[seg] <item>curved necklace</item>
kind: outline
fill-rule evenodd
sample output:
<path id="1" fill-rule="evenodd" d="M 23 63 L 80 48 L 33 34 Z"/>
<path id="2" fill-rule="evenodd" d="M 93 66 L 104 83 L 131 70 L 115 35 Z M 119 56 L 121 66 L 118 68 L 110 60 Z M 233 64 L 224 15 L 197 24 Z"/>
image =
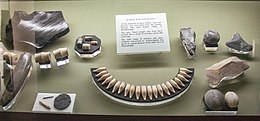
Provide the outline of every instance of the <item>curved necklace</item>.
<path id="1" fill-rule="evenodd" d="M 176 99 L 186 92 L 191 84 L 194 74 L 194 68 L 179 68 L 178 74 L 172 79 L 171 80 L 164 83 L 150 86 L 150 85 L 137 86 L 123 82 L 119 81 L 116 79 L 111 75 L 109 73 L 106 68 L 107 67 L 101 67 L 97 68 L 90 68 L 93 80 L 94 83 L 99 90 L 105 95 L 111 99 L 121 103 L 137 106 L 153 106 L 163 104 L 172 101 Z"/>

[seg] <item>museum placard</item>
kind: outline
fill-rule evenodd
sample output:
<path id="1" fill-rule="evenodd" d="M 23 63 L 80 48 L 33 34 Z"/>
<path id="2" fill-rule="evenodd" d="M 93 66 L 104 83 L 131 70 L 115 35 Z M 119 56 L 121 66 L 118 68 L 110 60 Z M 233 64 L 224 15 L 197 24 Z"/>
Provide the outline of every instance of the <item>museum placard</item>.
<path id="1" fill-rule="evenodd" d="M 116 15 L 116 30 L 117 50 L 117 54 L 120 55 L 140 54 L 157 53 L 166 52 L 170 52 L 170 45 L 168 31 L 166 15 L 165 13 L 154 13 L 150 14 L 142 14 L 120 15 Z"/>

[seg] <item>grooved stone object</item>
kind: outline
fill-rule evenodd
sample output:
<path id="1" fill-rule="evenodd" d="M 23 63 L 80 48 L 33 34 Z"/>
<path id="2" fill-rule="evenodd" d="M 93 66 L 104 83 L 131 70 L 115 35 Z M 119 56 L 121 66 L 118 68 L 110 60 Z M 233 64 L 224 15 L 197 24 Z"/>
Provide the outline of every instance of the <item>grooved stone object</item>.
<path id="1" fill-rule="evenodd" d="M 228 80 L 233 79 L 237 77 L 243 73 L 243 72 L 249 68 L 249 66 L 247 62 L 239 59 L 238 57 L 234 56 L 229 58 L 228 58 L 213 65 L 207 68 L 206 69 L 206 75 L 208 79 L 209 85 L 213 88 L 217 87 L 223 80 Z"/>
<path id="2" fill-rule="evenodd" d="M 193 31 L 191 27 L 186 27 L 188 28 L 181 28 L 180 31 L 180 37 L 183 45 L 185 49 L 189 59 L 191 59 L 194 54 L 195 54 L 196 46 L 195 40 L 196 36 L 195 32 Z"/>

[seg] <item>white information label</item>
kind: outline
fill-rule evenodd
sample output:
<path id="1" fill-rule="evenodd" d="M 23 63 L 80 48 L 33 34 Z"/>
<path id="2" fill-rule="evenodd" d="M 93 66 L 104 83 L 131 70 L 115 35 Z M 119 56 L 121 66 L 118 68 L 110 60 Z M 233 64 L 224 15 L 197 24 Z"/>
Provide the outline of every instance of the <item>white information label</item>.
<path id="1" fill-rule="evenodd" d="M 152 14 L 143 14 L 121 15 L 116 15 L 116 28 L 117 50 L 117 54 L 121 55 L 132 54 L 144 54 L 153 53 L 170 52 L 170 44 L 169 40 L 167 23 L 166 14 L 164 13 L 154 13 Z"/>

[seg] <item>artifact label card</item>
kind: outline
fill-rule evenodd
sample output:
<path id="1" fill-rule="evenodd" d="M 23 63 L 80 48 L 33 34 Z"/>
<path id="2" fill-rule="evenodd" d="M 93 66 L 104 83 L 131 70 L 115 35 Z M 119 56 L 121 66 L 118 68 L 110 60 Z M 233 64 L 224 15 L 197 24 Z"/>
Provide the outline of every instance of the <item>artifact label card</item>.
<path id="1" fill-rule="evenodd" d="M 117 50 L 117 54 L 119 55 L 140 54 L 157 53 L 166 52 L 170 52 L 170 45 L 168 31 L 166 15 L 166 13 L 154 13 L 150 14 L 140 14 L 120 15 L 116 15 L 116 28 Z"/>

